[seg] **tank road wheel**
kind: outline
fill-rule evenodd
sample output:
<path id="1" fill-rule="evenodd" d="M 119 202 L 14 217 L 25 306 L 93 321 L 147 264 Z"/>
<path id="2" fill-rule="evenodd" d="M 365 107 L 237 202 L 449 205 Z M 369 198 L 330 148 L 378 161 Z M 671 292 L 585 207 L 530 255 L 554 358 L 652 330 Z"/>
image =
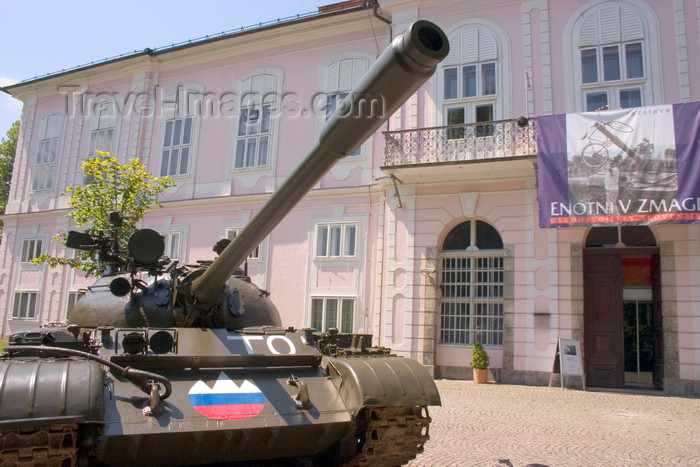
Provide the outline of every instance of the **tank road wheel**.
<path id="1" fill-rule="evenodd" d="M 359 426 L 358 431 L 358 454 L 345 466 L 392 466 L 405 464 L 423 452 L 424 443 L 429 440 L 429 424 L 432 420 L 429 416 L 427 407 L 369 407 L 362 410 L 358 417 Z"/>
<path id="2" fill-rule="evenodd" d="M 34 427 L 27 429 L 20 428 L 15 430 L 9 429 L 0 430 L 0 465 L 10 467 L 17 465 L 42 465 L 51 467 L 56 466 L 75 466 L 77 461 L 77 425 L 51 425 Z"/>

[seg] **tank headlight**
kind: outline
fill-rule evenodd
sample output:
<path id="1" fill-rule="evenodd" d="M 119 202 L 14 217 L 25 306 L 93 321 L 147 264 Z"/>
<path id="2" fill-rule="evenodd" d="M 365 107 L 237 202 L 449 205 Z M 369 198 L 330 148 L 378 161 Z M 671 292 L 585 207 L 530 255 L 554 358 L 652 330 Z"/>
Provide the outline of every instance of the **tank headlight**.
<path id="1" fill-rule="evenodd" d="M 109 287 L 110 291 L 113 295 L 118 297 L 122 297 L 128 294 L 131 290 L 131 284 L 129 280 L 123 277 L 114 278 L 110 283 Z"/>
<path id="2" fill-rule="evenodd" d="M 172 351 L 174 346 L 174 339 L 171 333 L 164 331 L 158 331 L 150 336 L 149 341 L 149 346 L 151 351 L 157 354 L 164 354 Z"/>
<path id="3" fill-rule="evenodd" d="M 146 345 L 145 336 L 141 333 L 136 332 L 132 332 L 125 335 L 122 341 L 122 346 L 125 352 L 129 354 L 134 354 L 143 353 L 145 349 L 145 343 Z"/>

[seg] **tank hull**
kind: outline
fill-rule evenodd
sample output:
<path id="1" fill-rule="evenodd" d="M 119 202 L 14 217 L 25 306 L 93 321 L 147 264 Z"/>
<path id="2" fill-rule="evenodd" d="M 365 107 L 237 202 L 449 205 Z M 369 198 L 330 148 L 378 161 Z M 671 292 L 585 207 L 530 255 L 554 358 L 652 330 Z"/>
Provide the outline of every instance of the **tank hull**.
<path id="1" fill-rule="evenodd" d="M 343 464 L 357 457 L 358 436 L 367 426 L 366 409 L 410 408 L 402 417 L 405 432 L 392 445 L 404 439 L 414 450 L 428 439 L 419 424 L 427 416 L 416 415 L 417 424 L 405 424 L 406 416 L 414 418 L 414 410 L 440 403 L 439 393 L 429 373 L 415 361 L 382 353 L 373 355 L 357 347 L 358 355 L 324 356 L 311 330 L 296 330 L 265 326 L 238 331 L 200 328 L 47 328 L 15 337 L 16 342 L 35 340 L 59 342 L 67 335 L 77 335 L 75 343 L 60 342 L 67 348 L 82 343 L 97 350 L 92 358 L 62 352 L 60 346 L 9 346 L 11 358 L 0 360 L 0 375 L 8 376 L 0 382 L 0 416 L 0 460 L 20 455 L 5 440 L 32 427 L 40 433 L 60 424 L 74 425 L 75 458 L 106 465 L 177 465 L 241 462 L 257 460 L 324 456 L 324 464 Z M 170 385 L 167 398 L 150 394 L 124 376 L 126 372 L 106 366 L 100 362 L 132 370 L 154 371 Z M 162 344 L 164 335 L 170 336 L 167 347 Z M 417 431 L 417 441 L 409 441 Z"/>
<path id="2" fill-rule="evenodd" d="M 167 372 L 161 373 L 173 383 L 173 395 L 164 402 L 164 410 L 156 416 L 143 416 L 143 410 L 148 402 L 136 387 L 124 382 L 115 382 L 113 387 L 114 395 L 105 406 L 105 426 L 97 451 L 99 460 L 110 465 L 123 465 L 141 463 L 161 465 L 227 462 L 310 456 L 326 451 L 353 429 L 353 422 L 336 390 L 320 368 L 290 368 L 286 370 L 270 369 L 231 369 Z M 260 390 L 264 401 L 262 409 L 257 413 L 258 407 L 233 408 L 228 411 L 219 406 L 209 410 L 208 416 L 201 413 L 193 406 L 188 396 L 193 387 L 201 381 L 212 389 L 223 378 L 228 378 L 240 386 L 245 380 Z M 292 373 L 307 383 L 314 406 L 308 410 L 300 410 L 293 401 L 294 389 L 286 383 Z M 231 417 L 227 421 L 217 417 Z"/>

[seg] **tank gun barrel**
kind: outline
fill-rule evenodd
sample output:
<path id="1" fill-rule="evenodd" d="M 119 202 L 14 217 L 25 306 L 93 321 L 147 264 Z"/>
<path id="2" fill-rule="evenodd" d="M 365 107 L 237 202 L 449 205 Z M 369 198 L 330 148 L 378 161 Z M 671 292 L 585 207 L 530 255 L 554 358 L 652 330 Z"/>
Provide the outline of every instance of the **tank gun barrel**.
<path id="1" fill-rule="evenodd" d="M 301 164 L 275 192 L 239 234 L 207 269 L 204 273 L 192 282 L 191 294 L 200 303 L 213 303 L 219 296 L 222 286 L 234 271 L 274 228 L 332 167 L 340 159 L 351 154 L 373 134 L 420 86 L 432 76 L 437 66 L 449 53 L 449 44 L 444 32 L 430 21 L 419 20 L 411 24 L 403 36 L 398 36 L 381 55 L 358 84 L 346 97 L 323 127 L 318 141 Z"/>

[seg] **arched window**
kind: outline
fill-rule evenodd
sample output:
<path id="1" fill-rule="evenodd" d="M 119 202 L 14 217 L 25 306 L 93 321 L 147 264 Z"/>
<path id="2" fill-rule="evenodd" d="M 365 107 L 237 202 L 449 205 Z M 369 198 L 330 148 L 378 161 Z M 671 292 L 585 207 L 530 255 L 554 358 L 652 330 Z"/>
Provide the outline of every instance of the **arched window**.
<path id="1" fill-rule="evenodd" d="M 204 87 L 196 84 L 179 85 L 168 93 L 166 102 L 175 103 L 164 109 L 163 141 L 159 173 L 160 176 L 180 177 L 191 176 L 190 170 L 196 154 L 196 143 L 201 115 L 201 105 L 203 97 Z"/>
<path id="2" fill-rule="evenodd" d="M 322 90 L 325 100 L 320 103 L 322 107 L 319 112 L 320 122 L 321 127 L 327 121 L 343 100 L 348 94 L 358 83 L 368 70 L 370 65 L 370 56 L 363 54 L 353 54 L 340 57 L 336 57 L 321 66 L 321 80 L 323 88 Z M 362 144 L 351 156 L 359 156 L 368 150 L 364 149 L 367 144 Z"/>
<path id="3" fill-rule="evenodd" d="M 90 123 L 90 136 L 88 149 L 83 160 L 85 161 L 89 159 L 97 156 L 97 151 L 103 152 L 107 152 L 114 156 L 118 155 L 114 153 L 119 113 L 117 104 L 114 100 L 104 99 L 95 104 L 93 110 Z M 83 175 L 81 184 L 85 185 L 91 182 L 92 177 Z"/>
<path id="4" fill-rule="evenodd" d="M 577 110 L 592 111 L 637 107 L 652 104 L 652 82 L 650 70 L 651 63 L 648 27 L 641 13 L 631 5 L 621 2 L 607 2 L 583 12 L 574 27 L 572 38 L 574 77 L 578 87 Z"/>
<path id="5" fill-rule="evenodd" d="M 585 247 L 653 247 L 657 245 L 654 234 L 648 226 L 608 226 L 606 227 L 592 227 L 586 238 Z"/>
<path id="6" fill-rule="evenodd" d="M 42 118 L 39 122 L 37 146 L 32 175 L 32 191 L 45 191 L 54 189 L 56 174 L 56 168 L 60 158 L 63 132 L 64 115 L 59 113 L 53 113 Z"/>
<path id="7" fill-rule="evenodd" d="M 502 118 L 501 109 L 503 97 L 501 65 L 503 61 L 500 44 L 495 34 L 485 25 L 468 25 L 449 35 L 450 52 L 442 64 L 442 92 L 444 119 L 447 125 L 469 124 L 496 120 Z M 450 139 L 463 138 L 464 129 L 456 128 L 449 132 Z M 477 136 L 488 136 L 491 125 L 484 125 L 482 129 L 477 129 Z"/>
<path id="8" fill-rule="evenodd" d="M 274 109 L 279 107 L 281 79 L 281 72 L 267 70 L 254 73 L 243 78 L 239 83 L 238 88 L 241 98 L 241 105 L 236 128 L 235 153 L 233 163 L 233 170 L 269 167 L 271 162 L 270 158 L 277 127 L 277 119 L 274 114 Z"/>
<path id="9" fill-rule="evenodd" d="M 504 272 L 503 242 L 497 230 L 488 223 L 478 220 L 467 220 L 453 228 L 444 239 L 440 255 L 441 322 L 440 329 L 440 342 L 444 344 L 471 345 L 478 341 L 487 346 L 501 346 L 503 342 L 503 306 Z"/>

